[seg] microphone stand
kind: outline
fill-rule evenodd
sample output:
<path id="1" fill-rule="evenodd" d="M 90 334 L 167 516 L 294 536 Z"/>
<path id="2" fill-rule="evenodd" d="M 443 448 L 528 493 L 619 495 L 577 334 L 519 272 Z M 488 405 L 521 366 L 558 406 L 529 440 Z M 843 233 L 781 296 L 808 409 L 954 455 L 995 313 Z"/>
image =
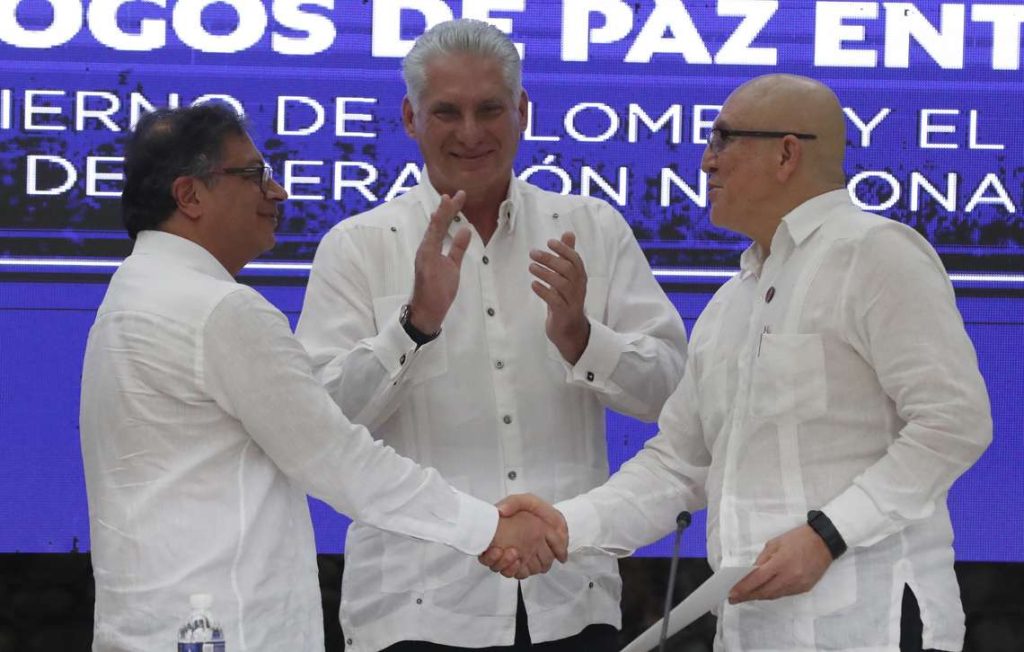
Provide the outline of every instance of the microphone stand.
<path id="1" fill-rule="evenodd" d="M 659 644 L 659 652 L 664 652 L 667 638 L 675 582 L 681 541 L 684 530 L 690 525 L 692 518 L 690 512 L 684 510 L 677 515 L 673 554 L 670 564 L 669 579 L 665 600 L 664 613 Z"/>

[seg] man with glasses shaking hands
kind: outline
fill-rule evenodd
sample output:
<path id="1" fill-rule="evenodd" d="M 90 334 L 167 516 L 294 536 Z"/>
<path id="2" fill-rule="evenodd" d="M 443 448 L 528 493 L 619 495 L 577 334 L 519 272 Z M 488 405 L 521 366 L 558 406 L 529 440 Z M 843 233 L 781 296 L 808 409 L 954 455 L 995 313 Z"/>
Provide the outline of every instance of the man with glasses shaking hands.
<path id="1" fill-rule="evenodd" d="M 211 593 L 229 650 L 324 652 L 323 620 L 313 533 L 306 497 L 308 492 L 357 519 L 382 529 L 447 545 L 465 555 L 470 564 L 489 545 L 514 548 L 524 569 L 538 573 L 563 556 L 565 542 L 531 514 L 527 520 L 500 519 L 494 506 L 453 489 L 435 470 L 423 468 L 374 441 L 364 427 L 350 423 L 314 376 L 306 352 L 292 335 L 287 319 L 254 290 L 233 280 L 246 263 L 273 247 L 280 203 L 287 197 L 247 134 L 242 119 L 226 106 L 205 105 L 156 111 L 142 117 L 128 142 L 122 200 L 124 223 L 135 247 L 113 276 L 88 338 L 82 382 L 81 441 L 89 503 L 92 558 L 96 588 L 94 652 L 172 649 L 192 593 Z"/>
<path id="2" fill-rule="evenodd" d="M 966 628 L 953 566 L 952 529 L 946 503 L 948 487 L 980 456 L 990 442 L 992 425 L 987 393 L 944 266 L 926 240 L 906 225 L 860 211 L 851 201 L 844 174 L 845 118 L 838 100 L 829 88 L 809 78 L 777 74 L 752 79 L 731 93 L 713 127 L 701 164 L 707 174 L 712 223 L 753 240 L 740 259 L 740 272 L 719 288 L 694 327 L 684 379 L 661 413 L 659 434 L 603 486 L 550 508 L 534 498 L 513 498 L 507 506 L 565 515 L 571 558 L 578 550 L 623 555 L 670 532 L 679 510 L 708 509 L 707 548 L 711 567 L 755 565 L 720 607 L 716 651 L 878 651 L 961 650 Z M 497 553 L 483 556 L 500 570 Z"/>

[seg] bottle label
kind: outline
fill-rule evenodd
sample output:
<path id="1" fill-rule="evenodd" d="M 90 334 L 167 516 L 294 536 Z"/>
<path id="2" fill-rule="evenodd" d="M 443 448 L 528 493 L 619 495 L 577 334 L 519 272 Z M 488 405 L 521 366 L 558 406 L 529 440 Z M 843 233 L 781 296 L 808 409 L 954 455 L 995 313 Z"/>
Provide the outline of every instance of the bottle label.
<path id="1" fill-rule="evenodd" d="M 217 642 L 193 642 L 189 643 L 181 642 L 178 643 L 178 652 L 225 652 L 225 643 L 221 641 Z"/>

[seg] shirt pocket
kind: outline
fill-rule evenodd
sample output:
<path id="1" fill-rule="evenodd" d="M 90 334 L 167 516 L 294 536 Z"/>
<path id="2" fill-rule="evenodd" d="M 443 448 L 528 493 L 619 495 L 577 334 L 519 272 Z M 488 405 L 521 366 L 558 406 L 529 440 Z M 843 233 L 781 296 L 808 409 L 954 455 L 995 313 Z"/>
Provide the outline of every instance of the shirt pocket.
<path id="1" fill-rule="evenodd" d="M 441 334 L 433 341 L 421 348 L 414 357 L 414 362 L 403 377 L 405 382 L 418 383 L 443 374 L 448 371 L 448 361 L 446 337 L 443 329 Z M 378 332 L 382 330 L 389 319 L 397 319 L 400 308 L 409 301 L 406 293 L 373 298 L 373 310 Z"/>
<path id="2" fill-rule="evenodd" d="M 778 423 L 796 423 L 808 421 L 824 414 L 827 408 L 827 390 L 823 339 L 819 334 L 765 334 L 761 337 L 752 375 L 750 405 L 751 415 Z"/>

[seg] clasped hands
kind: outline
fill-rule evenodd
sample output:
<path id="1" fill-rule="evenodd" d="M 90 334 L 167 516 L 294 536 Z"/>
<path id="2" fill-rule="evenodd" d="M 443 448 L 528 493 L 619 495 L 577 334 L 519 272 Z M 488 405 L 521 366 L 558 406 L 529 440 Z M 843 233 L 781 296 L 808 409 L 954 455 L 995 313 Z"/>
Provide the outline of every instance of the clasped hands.
<path id="1" fill-rule="evenodd" d="M 490 546 L 478 559 L 484 565 L 508 578 L 524 579 L 532 575 L 547 572 L 555 560 L 563 563 L 567 560 L 568 530 L 564 516 L 548 503 L 531 494 L 518 494 L 507 497 L 497 504 L 500 516 L 498 528 Z"/>

